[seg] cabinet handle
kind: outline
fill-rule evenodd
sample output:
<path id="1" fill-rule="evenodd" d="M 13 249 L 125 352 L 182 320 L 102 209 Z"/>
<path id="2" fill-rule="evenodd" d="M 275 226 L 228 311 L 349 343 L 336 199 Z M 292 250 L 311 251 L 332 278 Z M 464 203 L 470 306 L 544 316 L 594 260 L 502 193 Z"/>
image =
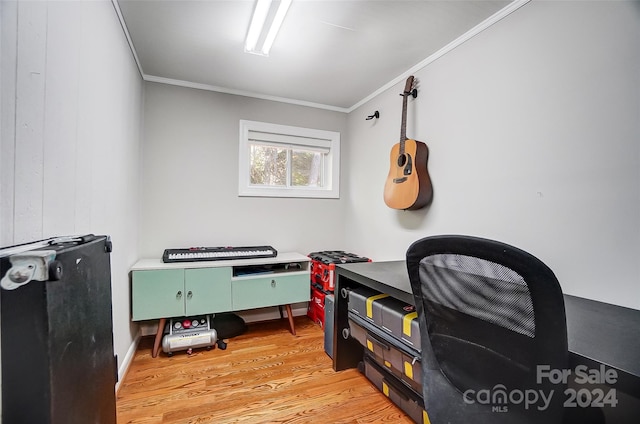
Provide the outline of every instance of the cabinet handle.
<path id="1" fill-rule="evenodd" d="M 276 287 L 276 282 L 275 280 L 271 280 L 271 287 L 275 287 L 274 288 Z"/>
<path id="2" fill-rule="evenodd" d="M 179 299 L 182 297 L 182 291 L 178 291 L 176 295 L 176 298 Z"/>
<path id="3" fill-rule="evenodd" d="M 192 298 L 193 294 L 192 291 L 188 291 L 187 296 L 189 299 Z"/>

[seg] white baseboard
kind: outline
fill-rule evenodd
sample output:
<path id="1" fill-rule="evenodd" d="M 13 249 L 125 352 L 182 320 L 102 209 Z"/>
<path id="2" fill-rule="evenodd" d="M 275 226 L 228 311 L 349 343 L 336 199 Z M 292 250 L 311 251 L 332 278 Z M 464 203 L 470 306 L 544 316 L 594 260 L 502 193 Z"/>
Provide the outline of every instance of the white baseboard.
<path id="1" fill-rule="evenodd" d="M 121 382 L 123 381 L 130 366 L 142 336 L 141 328 L 139 329 L 127 352 L 120 365 L 118 371 L 118 380 L 116 384 L 115 389 L 116 393 L 118 392 Z"/>

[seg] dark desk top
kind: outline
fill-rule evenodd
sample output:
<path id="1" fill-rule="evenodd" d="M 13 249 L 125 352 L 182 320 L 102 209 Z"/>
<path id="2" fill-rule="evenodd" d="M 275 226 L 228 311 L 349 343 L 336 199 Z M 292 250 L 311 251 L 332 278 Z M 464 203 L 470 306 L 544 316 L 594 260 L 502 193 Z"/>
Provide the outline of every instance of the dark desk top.
<path id="1" fill-rule="evenodd" d="M 569 349 L 573 353 L 596 362 L 603 363 L 628 374 L 640 378 L 640 311 L 628 308 L 568 295 L 564 295 Z"/>
<path id="2" fill-rule="evenodd" d="M 604 364 L 615 369 L 619 374 L 621 384 L 625 379 L 625 386 L 631 384 L 630 391 L 635 394 L 640 393 L 640 311 L 568 295 L 564 295 L 567 322 L 568 346 L 571 354 L 576 355 L 573 359 L 579 363 L 585 363 L 589 366 L 596 364 Z M 336 266 L 339 274 L 357 280 L 366 279 L 369 286 L 377 290 L 388 294 L 410 304 L 414 304 L 405 261 L 389 261 L 346 264 Z"/>

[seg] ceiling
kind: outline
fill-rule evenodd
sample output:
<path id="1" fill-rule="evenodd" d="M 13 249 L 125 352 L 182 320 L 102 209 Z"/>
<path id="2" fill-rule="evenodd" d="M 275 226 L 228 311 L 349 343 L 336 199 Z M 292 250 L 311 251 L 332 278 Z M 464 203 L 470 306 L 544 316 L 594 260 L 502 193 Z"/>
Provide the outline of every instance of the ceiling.
<path id="1" fill-rule="evenodd" d="M 333 110 L 350 111 L 378 92 L 402 80 L 440 53 L 445 46 L 452 47 L 504 15 L 522 1 L 458 0 L 439 1 L 367 0 L 294 0 L 268 57 L 244 53 L 244 42 L 256 0 L 116 0 L 144 79 L 223 92 L 309 105 Z"/>

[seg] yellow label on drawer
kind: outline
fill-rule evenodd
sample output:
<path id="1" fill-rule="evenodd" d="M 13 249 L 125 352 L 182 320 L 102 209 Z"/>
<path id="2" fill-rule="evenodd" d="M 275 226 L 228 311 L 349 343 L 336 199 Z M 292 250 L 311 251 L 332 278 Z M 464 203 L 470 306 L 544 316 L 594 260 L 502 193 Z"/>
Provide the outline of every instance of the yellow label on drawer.
<path id="1" fill-rule="evenodd" d="M 390 296 L 387 294 L 379 294 L 370 297 L 366 299 L 366 314 L 368 318 L 372 318 L 373 310 L 372 312 L 373 302 L 376 300 L 384 298 Z"/>
<path id="2" fill-rule="evenodd" d="M 423 412 L 423 424 L 430 424 L 430 421 L 427 413 L 424 409 Z"/>
<path id="3" fill-rule="evenodd" d="M 385 366 L 389 368 L 391 368 L 391 366 L 392 366 L 390 362 L 385 360 L 384 363 Z"/>
<path id="4" fill-rule="evenodd" d="M 388 398 L 389 394 L 389 389 L 388 385 L 384 382 L 382 382 L 382 391 Z"/>
<path id="5" fill-rule="evenodd" d="M 406 336 L 411 337 L 411 325 L 413 320 L 417 318 L 417 312 L 413 312 L 409 314 L 408 314 L 403 317 L 403 332 Z"/>
<path id="6" fill-rule="evenodd" d="M 374 350 L 373 343 L 369 340 L 367 340 L 367 348 L 371 351 L 373 352 Z"/>
<path id="7" fill-rule="evenodd" d="M 404 367 L 405 375 L 410 378 L 413 379 L 413 369 L 412 364 L 406 361 L 404 361 Z"/>

